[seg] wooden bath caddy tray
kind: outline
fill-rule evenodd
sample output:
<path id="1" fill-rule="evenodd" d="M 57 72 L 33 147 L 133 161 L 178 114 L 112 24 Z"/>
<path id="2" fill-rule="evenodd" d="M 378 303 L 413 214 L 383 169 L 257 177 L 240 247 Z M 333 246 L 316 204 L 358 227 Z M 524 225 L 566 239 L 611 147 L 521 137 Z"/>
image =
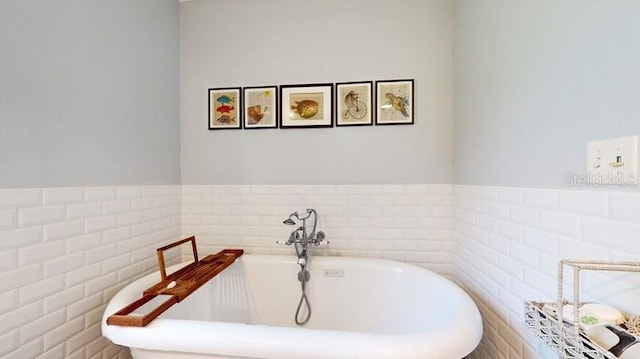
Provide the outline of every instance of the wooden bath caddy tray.
<path id="1" fill-rule="evenodd" d="M 112 325 L 141 327 L 145 326 L 173 305 L 181 301 L 236 261 L 245 252 L 241 249 L 225 249 L 215 254 L 209 255 L 198 261 L 195 237 L 192 236 L 157 249 L 158 263 L 160 269 L 161 281 L 144 291 L 142 297 L 107 318 L 107 324 Z M 187 242 L 191 242 L 194 259 L 194 262 L 167 276 L 164 258 L 164 251 L 183 244 Z M 135 312 L 146 304 L 150 305 L 154 309 L 141 313 Z M 154 300 L 157 298 L 162 300 Z"/>

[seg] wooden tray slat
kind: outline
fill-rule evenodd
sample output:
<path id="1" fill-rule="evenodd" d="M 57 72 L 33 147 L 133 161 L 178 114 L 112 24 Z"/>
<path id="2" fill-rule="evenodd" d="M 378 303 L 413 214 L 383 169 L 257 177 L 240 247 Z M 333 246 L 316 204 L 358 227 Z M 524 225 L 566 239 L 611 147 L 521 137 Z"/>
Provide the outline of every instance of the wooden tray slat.
<path id="1" fill-rule="evenodd" d="M 145 326 L 150 322 L 161 314 L 174 304 L 177 303 L 177 297 L 173 296 L 168 297 L 164 302 L 146 315 L 129 315 L 134 311 L 156 297 L 156 295 L 144 295 L 144 296 L 107 318 L 107 324 L 111 325 L 130 326 Z"/>

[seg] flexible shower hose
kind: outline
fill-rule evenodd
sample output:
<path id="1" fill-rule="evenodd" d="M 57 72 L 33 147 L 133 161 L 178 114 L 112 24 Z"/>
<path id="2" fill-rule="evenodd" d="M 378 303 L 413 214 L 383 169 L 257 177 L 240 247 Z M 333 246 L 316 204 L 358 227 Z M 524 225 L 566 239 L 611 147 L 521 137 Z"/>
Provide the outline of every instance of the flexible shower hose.
<path id="1" fill-rule="evenodd" d="M 301 326 L 306 324 L 309 320 L 311 316 L 311 308 L 309 300 L 306 291 L 307 277 L 305 267 L 306 269 L 306 264 L 301 266 L 301 290 L 302 294 L 296 311 L 295 317 L 295 321 L 297 325 Z M 307 312 L 305 317 L 300 319 L 300 312 L 304 303 L 306 306 Z"/>

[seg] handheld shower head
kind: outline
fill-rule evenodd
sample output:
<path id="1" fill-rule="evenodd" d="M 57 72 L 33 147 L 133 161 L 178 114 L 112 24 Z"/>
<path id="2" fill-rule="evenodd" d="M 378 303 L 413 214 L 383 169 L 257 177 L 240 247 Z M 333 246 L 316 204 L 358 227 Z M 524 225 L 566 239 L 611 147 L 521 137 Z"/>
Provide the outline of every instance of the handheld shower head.
<path id="1" fill-rule="evenodd" d="M 283 224 L 290 225 L 294 225 L 296 224 L 295 221 L 290 218 L 288 218 L 282 222 Z"/>
<path id="2" fill-rule="evenodd" d="M 282 222 L 283 224 L 290 225 L 295 225 L 296 223 L 293 219 L 294 217 L 299 220 L 303 219 L 301 218 L 300 218 L 298 213 L 297 211 L 292 213 L 291 213 L 287 219 Z"/>

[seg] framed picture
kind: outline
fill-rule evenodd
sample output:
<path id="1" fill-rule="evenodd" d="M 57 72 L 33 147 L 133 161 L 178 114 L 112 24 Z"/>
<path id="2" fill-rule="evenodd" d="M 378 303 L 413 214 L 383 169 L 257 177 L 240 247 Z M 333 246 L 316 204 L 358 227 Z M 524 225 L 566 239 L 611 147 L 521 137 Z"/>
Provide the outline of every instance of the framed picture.
<path id="1" fill-rule="evenodd" d="M 243 107 L 244 129 L 250 129 L 278 128 L 278 109 L 277 86 L 264 86 L 260 87 L 243 87 Z"/>
<path id="2" fill-rule="evenodd" d="M 372 81 L 358 82 L 336 83 L 336 126 L 367 125 L 373 125 L 372 93 Z"/>
<path id="3" fill-rule="evenodd" d="M 413 108 L 414 110 L 413 96 L 414 82 L 412 78 L 408 80 L 398 80 L 376 81 L 376 125 L 414 124 L 414 117 Z"/>
<path id="4" fill-rule="evenodd" d="M 287 85 L 280 86 L 281 114 L 280 128 L 319 127 L 333 127 L 333 110 L 332 106 L 333 92 L 333 84 L 328 84 Z"/>
<path id="5" fill-rule="evenodd" d="M 226 129 L 240 129 L 241 127 L 242 114 L 241 107 L 241 96 L 240 87 L 235 88 L 210 88 L 208 101 L 209 107 L 209 130 Z"/>

